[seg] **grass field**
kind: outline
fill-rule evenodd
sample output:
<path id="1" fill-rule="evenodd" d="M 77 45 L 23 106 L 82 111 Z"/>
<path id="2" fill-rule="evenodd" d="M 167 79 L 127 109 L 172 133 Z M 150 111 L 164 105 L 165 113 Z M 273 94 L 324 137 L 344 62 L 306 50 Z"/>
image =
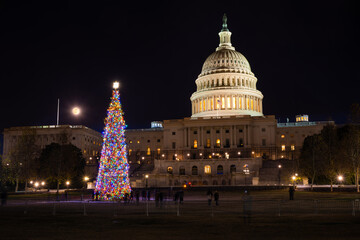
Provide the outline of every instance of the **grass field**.
<path id="1" fill-rule="evenodd" d="M 220 205 L 208 207 L 205 193 L 199 192 L 185 192 L 185 203 L 179 206 L 169 201 L 161 207 L 155 207 L 154 201 L 149 201 L 149 216 L 146 216 L 146 202 L 142 202 L 138 205 L 134 204 L 126 205 L 122 203 L 69 201 L 71 202 L 55 202 L 43 200 L 41 195 L 29 197 L 19 196 L 9 198 L 8 205 L 0 208 L 0 239 L 163 239 L 360 239 L 360 212 L 358 208 L 354 210 L 352 204 L 353 200 L 360 198 L 360 194 L 352 193 L 328 193 L 296 192 L 294 201 L 289 201 L 287 191 L 266 191 L 252 192 L 252 211 L 250 223 L 244 221 L 243 207 L 241 201 L 242 193 L 232 192 L 220 192 Z"/>

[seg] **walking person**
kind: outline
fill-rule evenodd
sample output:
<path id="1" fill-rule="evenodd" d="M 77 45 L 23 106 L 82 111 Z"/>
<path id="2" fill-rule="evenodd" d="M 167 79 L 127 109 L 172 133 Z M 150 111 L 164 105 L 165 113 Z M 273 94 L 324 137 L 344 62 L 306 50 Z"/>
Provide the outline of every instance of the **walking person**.
<path id="1" fill-rule="evenodd" d="M 295 189 L 292 185 L 289 189 L 289 200 L 294 200 L 294 195 Z"/>
<path id="2" fill-rule="evenodd" d="M 219 204 L 219 195 L 218 191 L 215 191 L 214 195 L 214 199 L 217 207 Z"/>
<path id="3" fill-rule="evenodd" d="M 249 224 L 251 223 L 252 205 L 252 198 L 247 190 L 245 190 L 245 192 L 243 196 L 242 195 L 243 209 L 244 224 Z"/>
<path id="4" fill-rule="evenodd" d="M 209 207 L 210 206 L 212 202 L 212 198 L 213 194 L 211 190 L 209 189 L 208 188 L 207 194 L 208 202 Z"/>

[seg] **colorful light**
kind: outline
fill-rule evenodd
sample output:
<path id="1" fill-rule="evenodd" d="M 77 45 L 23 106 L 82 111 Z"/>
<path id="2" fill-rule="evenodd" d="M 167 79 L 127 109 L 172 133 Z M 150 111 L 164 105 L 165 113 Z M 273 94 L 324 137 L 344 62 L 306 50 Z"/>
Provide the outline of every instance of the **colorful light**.
<path id="1" fill-rule="evenodd" d="M 105 126 L 103 134 L 103 142 L 101 154 L 100 163 L 97 180 L 94 192 L 98 192 L 100 199 L 109 200 L 120 199 L 124 198 L 126 194 L 130 194 L 131 191 L 128 173 L 129 169 L 126 152 L 125 131 L 126 126 L 123 117 L 123 113 L 120 101 L 120 95 L 118 89 L 114 87 L 110 105 L 107 112 L 107 116 L 105 120 Z"/>

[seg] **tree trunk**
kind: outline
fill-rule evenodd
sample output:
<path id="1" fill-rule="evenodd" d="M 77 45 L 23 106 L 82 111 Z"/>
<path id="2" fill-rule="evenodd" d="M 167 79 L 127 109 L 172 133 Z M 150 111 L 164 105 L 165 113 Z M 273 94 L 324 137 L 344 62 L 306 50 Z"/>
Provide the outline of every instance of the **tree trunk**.
<path id="1" fill-rule="evenodd" d="M 311 191 L 313 191 L 313 187 L 315 175 L 315 171 L 314 171 L 311 181 Z"/>
<path id="2" fill-rule="evenodd" d="M 356 184 L 356 189 L 358 193 L 359 191 L 359 167 L 357 167 L 356 170 L 356 178 L 355 176 Z"/>
<path id="3" fill-rule="evenodd" d="M 18 185 L 19 179 L 17 177 L 16 180 L 15 192 L 18 192 Z"/>
<path id="4" fill-rule="evenodd" d="M 26 179 L 25 181 L 25 195 L 27 193 L 28 185 L 28 181 Z"/>
<path id="5" fill-rule="evenodd" d="M 333 192 L 333 181 L 332 180 L 330 181 L 331 185 L 331 192 Z"/>

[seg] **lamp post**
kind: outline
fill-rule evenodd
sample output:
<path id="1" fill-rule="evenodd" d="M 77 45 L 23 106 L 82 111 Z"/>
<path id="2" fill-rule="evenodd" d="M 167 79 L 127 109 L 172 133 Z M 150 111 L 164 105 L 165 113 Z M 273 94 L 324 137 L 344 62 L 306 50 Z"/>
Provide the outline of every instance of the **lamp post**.
<path id="1" fill-rule="evenodd" d="M 148 200 L 148 195 L 149 197 L 148 193 L 149 194 L 147 189 L 148 187 L 148 179 L 149 175 L 147 173 L 145 176 L 145 181 L 146 197 L 146 215 L 149 216 Z"/>
<path id="2" fill-rule="evenodd" d="M 343 180 L 343 176 L 341 175 L 340 174 L 337 178 L 339 182 L 339 184 L 340 186 Z"/>
<path id="3" fill-rule="evenodd" d="M 281 184 L 281 171 L 282 165 L 280 164 L 279 163 L 278 168 L 279 169 L 278 173 L 279 187 Z"/>
<path id="4" fill-rule="evenodd" d="M 69 184 L 70 186 L 70 181 L 66 181 L 66 186 L 68 191 Z"/>
<path id="5" fill-rule="evenodd" d="M 83 193 L 81 196 L 81 200 L 83 200 L 85 192 L 85 190 L 87 182 L 89 179 L 86 175 L 84 178 L 84 182 Z"/>

